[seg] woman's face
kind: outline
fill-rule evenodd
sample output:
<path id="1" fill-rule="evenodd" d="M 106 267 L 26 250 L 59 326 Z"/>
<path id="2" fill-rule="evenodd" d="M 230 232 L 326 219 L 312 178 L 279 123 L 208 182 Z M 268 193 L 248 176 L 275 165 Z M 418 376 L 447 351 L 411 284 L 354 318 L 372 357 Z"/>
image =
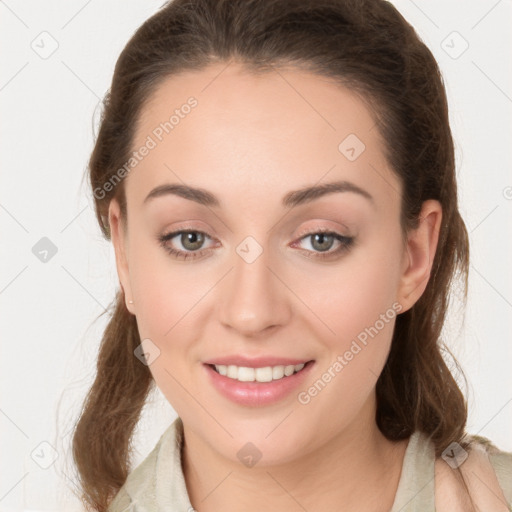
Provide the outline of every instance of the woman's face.
<path id="1" fill-rule="evenodd" d="M 358 96 L 324 78 L 294 69 L 255 76 L 234 63 L 227 67 L 225 63 L 167 79 L 157 90 L 143 110 L 133 144 L 134 156 L 125 184 L 128 214 L 127 233 L 121 231 L 117 201 L 111 201 L 109 216 L 119 275 L 131 312 L 136 315 L 141 341 L 156 383 L 183 421 L 186 429 L 223 456 L 234 461 L 262 456 L 260 464 L 289 461 L 320 448 L 340 433 L 355 434 L 374 424 L 375 384 L 388 355 L 396 315 L 409 309 L 425 289 L 441 215 L 429 215 L 429 227 L 404 244 L 400 229 L 401 185 L 384 158 L 384 147 L 370 112 Z M 299 372 L 286 376 L 293 364 L 306 364 Z"/>

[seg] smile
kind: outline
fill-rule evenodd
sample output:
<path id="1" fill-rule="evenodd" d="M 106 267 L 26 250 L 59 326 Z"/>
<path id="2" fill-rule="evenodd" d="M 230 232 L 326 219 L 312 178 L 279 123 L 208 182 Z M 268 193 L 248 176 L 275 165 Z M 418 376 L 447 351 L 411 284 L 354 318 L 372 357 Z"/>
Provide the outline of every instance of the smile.
<path id="1" fill-rule="evenodd" d="M 211 365 L 219 374 L 240 382 L 269 382 L 282 379 L 300 371 L 304 368 L 305 363 L 294 365 L 286 365 L 268 366 L 255 368 L 232 365 Z"/>
<path id="2" fill-rule="evenodd" d="M 294 391 L 303 386 L 304 381 L 310 376 L 315 363 L 314 359 L 302 363 L 282 365 L 274 365 L 251 367 L 228 364 L 202 363 L 206 373 L 207 380 L 217 392 L 232 402 L 242 406 L 255 407 L 266 406 L 277 403 L 292 396 Z"/>

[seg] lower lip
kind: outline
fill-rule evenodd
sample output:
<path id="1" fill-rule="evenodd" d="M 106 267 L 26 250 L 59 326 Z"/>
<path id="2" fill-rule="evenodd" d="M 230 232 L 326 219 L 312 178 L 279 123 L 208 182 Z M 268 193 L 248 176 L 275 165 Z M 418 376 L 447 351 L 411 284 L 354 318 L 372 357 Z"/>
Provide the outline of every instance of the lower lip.
<path id="1" fill-rule="evenodd" d="M 234 402 L 240 405 L 253 407 L 269 405 L 277 402 L 286 397 L 300 386 L 309 374 L 315 361 L 309 361 L 302 370 L 290 376 L 277 380 L 263 383 L 257 382 L 242 382 L 221 375 L 217 372 L 209 365 L 205 364 L 203 365 L 207 372 L 212 385 L 225 397 Z"/>

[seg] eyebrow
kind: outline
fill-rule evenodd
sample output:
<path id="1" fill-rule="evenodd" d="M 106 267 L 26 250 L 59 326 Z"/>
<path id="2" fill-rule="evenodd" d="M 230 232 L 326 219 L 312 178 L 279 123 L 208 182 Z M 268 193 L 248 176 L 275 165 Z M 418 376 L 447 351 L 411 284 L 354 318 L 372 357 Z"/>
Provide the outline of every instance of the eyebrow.
<path id="1" fill-rule="evenodd" d="M 350 192 L 358 194 L 373 203 L 374 199 L 372 195 L 365 190 L 350 182 L 346 181 L 338 181 L 329 183 L 306 187 L 301 189 L 289 192 L 282 198 L 282 205 L 289 208 L 305 204 L 329 194 L 345 192 Z M 220 208 L 221 204 L 218 198 L 210 192 L 204 189 L 181 184 L 164 184 L 153 188 L 143 201 L 146 203 L 152 199 L 168 195 L 173 195 L 184 198 L 205 206 Z"/>

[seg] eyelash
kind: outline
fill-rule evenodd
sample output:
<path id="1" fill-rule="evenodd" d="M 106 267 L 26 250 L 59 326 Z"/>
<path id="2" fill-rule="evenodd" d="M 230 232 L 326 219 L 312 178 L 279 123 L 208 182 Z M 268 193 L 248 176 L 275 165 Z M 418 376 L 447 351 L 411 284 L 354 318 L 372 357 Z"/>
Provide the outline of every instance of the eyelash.
<path id="1" fill-rule="evenodd" d="M 317 234 L 332 235 L 341 244 L 339 248 L 333 251 L 323 253 L 308 250 L 304 250 L 307 257 L 323 260 L 331 259 L 349 250 L 354 245 L 354 237 L 343 236 L 336 232 L 320 228 L 319 229 L 300 234 L 299 241 Z M 167 242 L 178 235 L 189 233 L 196 233 L 204 235 L 211 239 L 208 233 L 199 230 L 183 229 L 163 234 L 158 236 L 157 239 L 161 246 L 172 256 L 183 260 L 199 258 L 206 254 L 211 252 L 213 248 L 197 251 L 180 251 L 168 246 Z M 315 255 L 311 255 L 312 251 Z"/>

